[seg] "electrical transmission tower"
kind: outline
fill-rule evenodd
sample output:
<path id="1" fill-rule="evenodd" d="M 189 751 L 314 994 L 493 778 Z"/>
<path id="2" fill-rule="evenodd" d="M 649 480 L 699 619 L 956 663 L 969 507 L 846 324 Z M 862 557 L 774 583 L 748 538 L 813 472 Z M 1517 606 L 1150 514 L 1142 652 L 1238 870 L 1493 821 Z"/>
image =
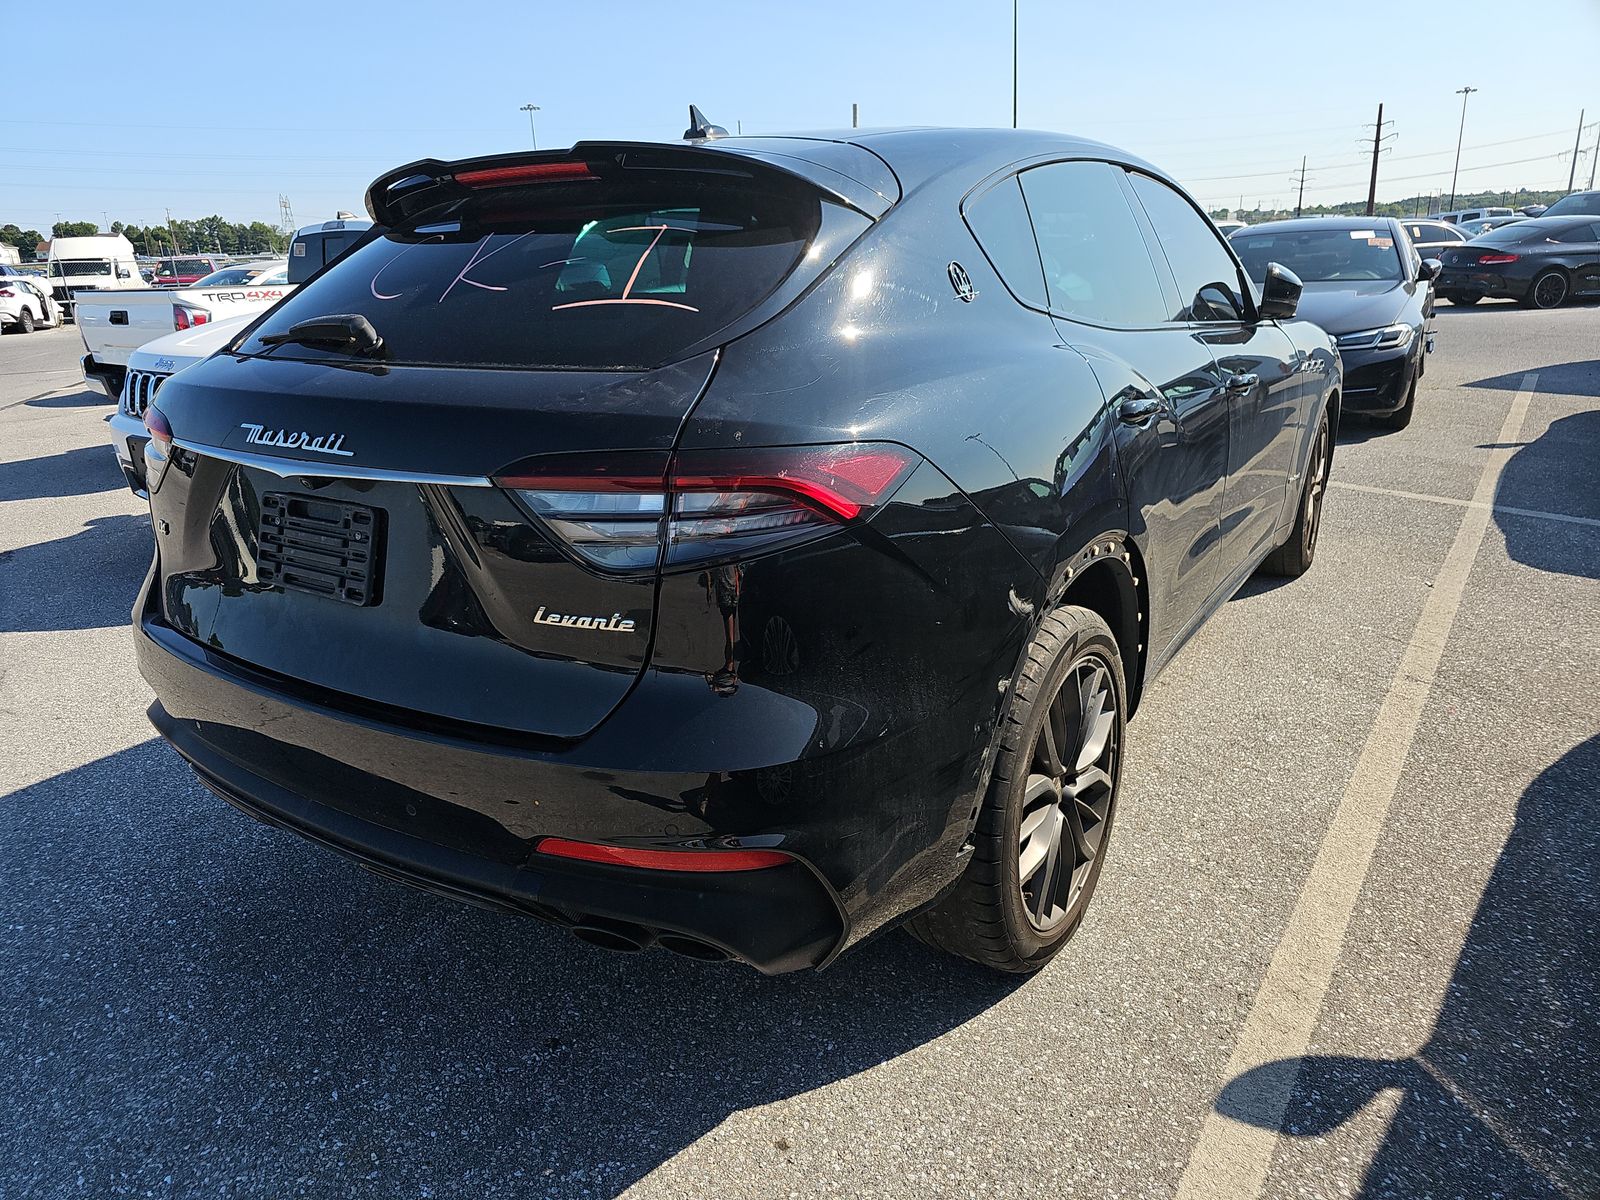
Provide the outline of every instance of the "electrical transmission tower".
<path id="1" fill-rule="evenodd" d="M 279 197 L 280 219 L 280 224 L 285 232 L 293 232 L 296 227 L 290 202 L 288 196 L 281 193 Z"/>

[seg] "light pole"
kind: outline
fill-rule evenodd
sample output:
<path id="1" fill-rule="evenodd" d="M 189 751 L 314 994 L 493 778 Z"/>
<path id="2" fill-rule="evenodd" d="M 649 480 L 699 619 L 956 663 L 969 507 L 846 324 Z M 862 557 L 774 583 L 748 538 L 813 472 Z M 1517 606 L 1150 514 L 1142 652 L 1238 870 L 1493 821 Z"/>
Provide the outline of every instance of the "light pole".
<path id="1" fill-rule="evenodd" d="M 1018 128 L 1018 0 L 1014 0 L 1013 5 L 1013 129 Z"/>
<path id="2" fill-rule="evenodd" d="M 1467 101 L 1470 95 L 1479 89 L 1468 86 L 1460 89 L 1455 93 L 1463 96 L 1462 110 L 1458 132 L 1458 142 L 1453 173 L 1450 200 L 1447 212 L 1454 209 L 1460 155 L 1464 133 L 1464 124 Z"/>
<path id="3" fill-rule="evenodd" d="M 520 106 L 520 111 L 527 112 L 530 125 L 530 134 L 532 141 L 532 148 L 537 151 L 537 140 L 534 114 L 540 110 L 540 106 L 529 103 Z"/>

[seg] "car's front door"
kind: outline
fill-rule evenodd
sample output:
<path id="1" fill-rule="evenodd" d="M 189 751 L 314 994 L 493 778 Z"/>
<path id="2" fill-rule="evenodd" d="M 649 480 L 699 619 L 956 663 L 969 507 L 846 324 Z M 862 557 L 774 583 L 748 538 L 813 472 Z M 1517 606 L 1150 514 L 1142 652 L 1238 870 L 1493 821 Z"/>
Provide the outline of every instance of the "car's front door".
<path id="1" fill-rule="evenodd" d="M 1171 320 L 1171 296 L 1163 284 L 1118 166 L 1096 161 L 1071 161 L 1028 169 L 1020 177 L 1043 265 L 1049 306 L 1064 341 L 1087 358 L 1117 416 L 1117 459 L 1128 501 L 1130 533 L 1145 559 L 1149 600 L 1149 639 L 1152 666 L 1158 666 L 1173 643 L 1189 628 L 1218 583 L 1220 522 L 1228 455 L 1228 396 L 1216 385 L 1214 357 L 1200 334 L 1186 322 Z"/>
<path id="2" fill-rule="evenodd" d="M 1254 320 L 1242 268 L 1209 221 L 1179 191 L 1155 177 L 1131 170 L 1127 178 L 1157 244 L 1155 254 L 1170 268 L 1169 283 L 1177 290 L 1177 319 L 1186 321 L 1212 352 L 1214 385 L 1227 397 L 1230 430 L 1227 478 L 1222 505 L 1219 585 L 1275 546 L 1304 420 L 1299 361 L 1292 340 L 1273 322 Z"/>

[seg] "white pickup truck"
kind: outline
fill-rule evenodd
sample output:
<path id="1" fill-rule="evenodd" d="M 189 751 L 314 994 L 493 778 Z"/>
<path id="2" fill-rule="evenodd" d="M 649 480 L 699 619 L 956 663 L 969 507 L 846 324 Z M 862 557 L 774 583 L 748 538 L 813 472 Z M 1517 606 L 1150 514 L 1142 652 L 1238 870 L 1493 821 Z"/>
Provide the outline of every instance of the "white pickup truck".
<path id="1" fill-rule="evenodd" d="M 175 289 L 144 289 L 81 295 L 76 304 L 76 320 L 86 351 L 82 361 L 85 378 L 101 385 L 112 400 L 119 399 L 131 354 L 142 345 L 165 335 L 238 315 L 257 314 L 290 293 L 296 285 L 289 283 L 286 260 L 239 264 L 213 272 L 191 287 Z"/>

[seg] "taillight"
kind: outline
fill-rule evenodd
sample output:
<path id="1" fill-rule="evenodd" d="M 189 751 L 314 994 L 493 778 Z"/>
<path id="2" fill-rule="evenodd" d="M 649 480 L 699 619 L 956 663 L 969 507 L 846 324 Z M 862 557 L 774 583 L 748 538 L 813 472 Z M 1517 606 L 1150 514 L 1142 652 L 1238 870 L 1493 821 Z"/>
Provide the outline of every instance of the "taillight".
<path id="1" fill-rule="evenodd" d="M 784 865 L 792 861 L 788 855 L 773 850 L 712 848 L 689 850 L 665 850 L 612 846 L 551 837 L 540 839 L 535 848 L 537 852 L 559 858 L 646 869 L 702 873 L 750 871 Z"/>
<path id="2" fill-rule="evenodd" d="M 1481 254 L 1477 260 L 1478 264 L 1504 264 L 1518 261 L 1519 256 L 1514 254 Z"/>
<path id="3" fill-rule="evenodd" d="M 172 307 L 174 329 L 180 331 L 203 325 L 209 322 L 209 311 L 201 308 L 174 303 Z"/>
<path id="4" fill-rule="evenodd" d="M 0 288 L 0 298 L 15 298 L 16 293 L 8 289 Z"/>
<path id="5" fill-rule="evenodd" d="M 147 408 L 144 417 L 144 424 L 150 438 L 144 450 L 147 489 L 153 494 L 159 487 L 170 465 L 172 455 L 173 435 L 169 422 L 157 408 L 152 405 Z"/>
<path id="6" fill-rule="evenodd" d="M 904 447 L 883 442 L 838 445 L 729 450 L 684 450 L 668 458 L 664 453 L 548 456 L 523 463 L 495 481 L 521 499 L 557 537 L 592 565 L 618 571 L 679 568 L 747 556 L 816 537 L 867 517 L 889 499 L 921 459 Z"/>
<path id="7" fill-rule="evenodd" d="M 468 187 L 479 188 L 546 182 L 591 180 L 595 179 L 587 164 L 582 162 L 555 162 L 522 165 L 458 172 L 453 176 L 456 182 Z"/>

